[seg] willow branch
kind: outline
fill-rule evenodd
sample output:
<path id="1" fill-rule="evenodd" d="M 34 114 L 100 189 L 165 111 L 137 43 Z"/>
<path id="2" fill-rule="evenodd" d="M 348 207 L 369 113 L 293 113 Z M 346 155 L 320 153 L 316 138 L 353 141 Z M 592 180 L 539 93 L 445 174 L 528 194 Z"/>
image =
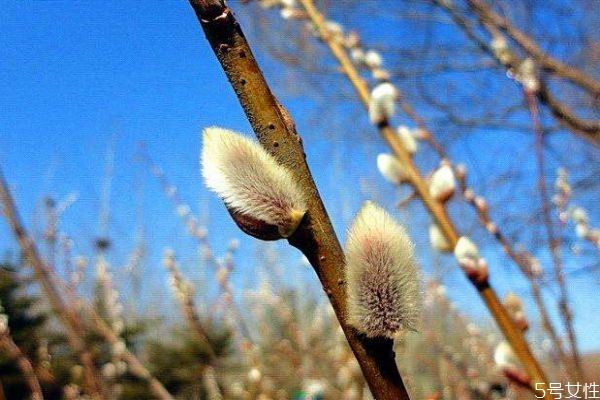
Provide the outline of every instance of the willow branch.
<path id="1" fill-rule="evenodd" d="M 0 202 L 2 206 L 4 215 L 27 260 L 31 265 L 37 280 L 39 281 L 54 312 L 66 329 L 67 337 L 70 346 L 79 358 L 84 368 L 84 375 L 86 387 L 90 395 L 96 398 L 102 398 L 102 387 L 98 372 L 93 362 L 93 358 L 84 340 L 84 333 L 78 317 L 74 311 L 65 304 L 58 290 L 48 267 L 42 259 L 36 247 L 21 222 L 15 205 L 4 177 L 0 170 Z"/>
<path id="2" fill-rule="evenodd" d="M 497 13 L 483 0 L 467 0 L 468 3 L 471 8 L 482 21 L 493 25 L 504 32 L 528 53 L 541 67 L 544 71 L 554 74 L 570 81 L 586 91 L 595 99 L 600 99 L 600 82 L 582 71 L 572 66 L 567 65 L 545 53 L 533 39 L 510 23 L 511 22 Z"/>
<path id="3" fill-rule="evenodd" d="M 583 373 L 580 355 L 578 349 L 576 336 L 573 324 L 573 317 L 568 298 L 568 293 L 560 251 L 561 241 L 556 235 L 554 229 L 554 224 L 551 217 L 551 213 L 550 199 L 547 188 L 545 177 L 545 161 L 543 152 L 544 140 L 543 129 L 540 122 L 539 110 L 535 96 L 531 93 L 525 90 L 525 96 L 530 109 L 533 124 L 536 137 L 535 146 L 535 153 L 538 172 L 538 186 L 542 204 L 542 215 L 552 259 L 553 265 L 554 276 L 560 292 L 559 305 L 560 313 L 567 332 L 571 349 L 574 364 L 578 375 L 582 379 Z"/>
<path id="4" fill-rule="evenodd" d="M 23 375 L 31 393 L 31 400 L 43 400 L 42 390 L 38 379 L 34 371 L 34 369 L 30 361 L 13 340 L 10 335 L 7 329 L 6 331 L 0 334 L 0 348 L 4 349 L 9 358 L 13 360 Z"/>
<path id="5" fill-rule="evenodd" d="M 541 318 L 542 326 L 554 344 L 554 348 L 560 361 L 567 369 L 569 366 L 568 358 L 564 350 L 563 344 L 551 320 L 545 303 L 542 294 L 541 289 L 534 272 L 532 271 L 531 256 L 527 253 L 523 252 L 519 253 L 515 250 L 513 245 L 503 233 L 500 227 L 493 221 L 487 208 L 480 207 L 477 203 L 477 198 L 472 190 L 468 188 L 464 177 L 459 177 L 459 185 L 464 198 L 471 207 L 476 211 L 480 224 L 490 233 L 501 246 L 506 255 L 513 260 L 523 275 L 529 283 L 531 293 Z M 493 227 L 493 229 L 488 228 Z"/>
<path id="6" fill-rule="evenodd" d="M 406 169 L 411 184 L 431 215 L 438 225 L 452 248 L 454 248 L 460 236 L 442 204 L 433 199 L 429 193 L 429 189 L 423 177 L 408 152 L 403 146 L 395 132 L 387 121 L 378 125 L 379 133 Z M 532 388 L 536 383 L 548 384 L 544 373 L 525 340 L 521 331 L 517 328 L 487 280 L 483 283 L 472 280 L 473 284 L 491 313 L 500 329 L 520 359 L 527 373 L 532 379 Z M 315 24 L 320 34 L 321 38 L 327 45 L 339 63 L 343 72 L 353 86 L 358 96 L 367 110 L 370 102 L 370 94 L 368 86 L 350 60 L 342 45 L 333 40 L 328 40 L 330 36 L 324 24 L 324 18 L 314 6 L 312 0 L 300 0 L 311 21 Z M 548 393 L 547 396 L 548 400 L 552 398 Z"/>
<path id="7" fill-rule="evenodd" d="M 547 85 L 541 80 L 537 96 L 538 100 L 548 108 L 556 120 L 563 126 L 590 142 L 597 147 L 600 147 L 600 122 L 593 120 L 583 119 L 579 117 L 566 105 L 557 99 L 550 91 Z M 450 3 L 440 0 L 433 0 L 433 2 L 448 12 L 450 16 L 456 25 L 461 28 L 468 38 L 472 40 L 481 49 L 507 70 L 513 69 L 517 67 L 520 61 L 515 57 L 514 61 L 506 65 L 497 57 L 490 45 L 476 34 L 468 21 L 462 16 L 458 12 Z M 491 35 L 493 28 L 489 24 L 485 23 L 483 25 Z"/>
<path id="8" fill-rule="evenodd" d="M 351 348 L 358 361 L 372 394 L 377 400 L 410 399 L 397 367 L 391 339 L 368 339 L 347 324 L 346 285 L 344 281 L 344 255 L 307 164 L 301 140 L 290 116 L 273 95 L 231 10 L 218 0 L 190 0 L 206 36 L 233 87 L 259 141 L 280 163 L 289 169 L 308 200 L 308 211 L 300 227 L 289 239 L 290 244 L 302 251 L 314 268 L 330 301 Z"/>

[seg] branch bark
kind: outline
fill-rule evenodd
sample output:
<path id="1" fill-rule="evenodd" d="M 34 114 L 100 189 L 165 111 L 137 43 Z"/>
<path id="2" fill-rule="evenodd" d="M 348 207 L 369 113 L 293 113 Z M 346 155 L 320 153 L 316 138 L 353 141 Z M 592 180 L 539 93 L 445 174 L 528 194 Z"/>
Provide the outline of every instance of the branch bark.
<path id="1" fill-rule="evenodd" d="M 289 168 L 301 188 L 305 191 L 308 201 L 308 212 L 296 233 L 289 239 L 289 243 L 303 252 L 314 268 L 331 303 L 350 346 L 358 361 L 372 394 L 377 400 L 410 399 L 398 370 L 393 349 L 393 341 L 389 339 L 368 339 L 348 325 L 346 307 L 346 285 L 344 281 L 344 255 L 307 165 L 301 139 L 289 114 L 273 95 L 259 68 L 239 25 L 228 7 L 219 0 L 190 0 L 206 36 L 233 87 L 259 141 L 282 164 Z"/>

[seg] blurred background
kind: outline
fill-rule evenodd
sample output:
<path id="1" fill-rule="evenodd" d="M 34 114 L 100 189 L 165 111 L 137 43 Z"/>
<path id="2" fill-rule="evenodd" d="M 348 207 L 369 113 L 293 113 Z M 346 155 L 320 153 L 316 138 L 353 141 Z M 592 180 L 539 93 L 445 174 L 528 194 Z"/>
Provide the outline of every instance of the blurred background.
<path id="1" fill-rule="evenodd" d="M 203 185 L 199 167 L 202 128 L 215 125 L 253 135 L 243 111 L 187 2 L 6 2 L 1 7 L 0 64 L 0 167 L 23 222 L 45 262 L 53 268 L 67 306 L 80 310 L 93 309 L 118 338 L 115 342 L 91 333 L 84 337 L 109 398 L 154 398 L 143 375 L 122 364 L 122 341 L 174 397 L 185 399 L 214 398 L 370 398 L 367 390 L 315 274 L 299 252 L 284 242 L 264 243 L 243 234 L 234 224 L 221 201 Z M 599 249 L 600 156 L 598 133 L 580 127 L 599 123 L 598 95 L 538 63 L 541 88 L 576 116 L 574 125 L 555 115 L 556 104 L 538 95 L 543 149 L 536 149 L 536 122 L 515 71 L 498 61 L 491 48 L 498 31 L 482 23 L 469 1 L 318 1 L 317 6 L 328 18 L 359 34 L 363 48 L 378 52 L 390 79 L 423 120 L 451 161 L 466 166 L 468 186 L 486 199 L 490 216 L 520 257 L 540 270 L 528 277 L 488 231 L 458 190 L 446 208 L 461 233 L 476 241 L 489 266 L 491 282 L 501 296 L 521 300 L 528 328 L 527 339 L 553 382 L 576 381 L 556 350 L 557 337 L 570 359 L 572 348 L 561 302 L 564 297 L 556 278 L 557 257 L 564 279 L 575 338 L 586 382 L 598 380 L 600 342 Z M 430 217 L 408 187 L 392 185 L 377 171 L 377 154 L 389 152 L 331 54 L 300 14 L 302 8 L 293 2 L 230 2 L 270 86 L 296 122 L 315 181 L 340 240 L 364 200 L 376 200 L 410 231 L 423 274 L 424 304 L 422 328 L 397 344 L 398 363 L 415 398 L 530 398 L 534 397 L 509 379 L 494 355 L 502 338 L 480 298 L 451 256 L 433 250 L 429 240 Z M 0 297 L 13 341 L 28 358 L 46 398 L 83 398 L 86 375 L 64 329 L 36 281 L 8 223 L 0 223 Z M 483 3 L 509 21 L 549 55 L 597 81 L 600 56 L 598 1 L 524 1 Z M 29 398 L 30 390 L 11 352 L 0 353 L 0 381 L 5 399 Z M 423 140 L 414 159 L 425 175 L 437 168 L 441 157 Z M 550 337 L 532 295 L 532 282 L 538 287 L 556 337 Z M 533 57 L 508 33 L 503 33 L 516 58 Z M 399 110 L 392 124 L 418 128 L 414 118 Z M 555 254 L 550 245 L 544 212 L 550 214 Z M 585 232 L 574 210 L 586 210 Z M 559 167 L 567 173 L 569 191 L 559 179 Z M 554 201 L 540 197 L 540 180 Z M 375 83 L 368 68 L 361 69 L 367 81 Z"/>

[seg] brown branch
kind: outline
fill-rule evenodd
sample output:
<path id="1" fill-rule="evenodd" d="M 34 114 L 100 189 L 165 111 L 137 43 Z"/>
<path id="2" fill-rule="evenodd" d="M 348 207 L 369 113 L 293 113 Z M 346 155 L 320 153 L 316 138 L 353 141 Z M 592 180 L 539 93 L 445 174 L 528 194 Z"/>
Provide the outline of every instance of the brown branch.
<path id="1" fill-rule="evenodd" d="M 589 141 L 597 147 L 600 147 L 600 122 L 593 120 L 582 119 L 575 115 L 571 109 L 566 105 L 558 100 L 550 91 L 546 83 L 540 80 L 540 86 L 537 92 L 537 97 L 540 102 L 548 107 L 552 114 L 559 123 L 581 137 Z M 457 11 L 450 3 L 439 0 L 431 0 L 436 4 L 448 12 L 455 24 L 463 30 L 467 37 L 477 44 L 479 48 L 493 58 L 508 71 L 517 67 L 520 61 L 516 56 L 512 62 L 505 64 L 497 57 L 489 44 L 478 36 L 474 31 L 470 23 L 462 16 Z M 494 29 L 489 24 L 485 23 L 483 25 L 491 35 Z"/>
<path id="2" fill-rule="evenodd" d="M 528 53 L 541 67 L 545 71 L 556 75 L 568 80 L 577 85 L 586 91 L 596 100 L 600 100 L 600 82 L 582 71 L 572 66 L 567 65 L 545 53 L 533 39 L 510 23 L 507 19 L 498 14 L 487 4 L 482 0 L 467 0 L 468 3 L 471 8 L 483 22 L 491 24 L 504 32 Z"/>
<path id="3" fill-rule="evenodd" d="M 31 400 L 43 400 L 42 390 L 38 379 L 34 371 L 34 369 L 30 361 L 13 340 L 8 330 L 0 334 L 0 347 L 4 349 L 10 359 L 14 360 L 17 366 L 23 375 L 31 393 Z"/>
<path id="4" fill-rule="evenodd" d="M 58 317 L 66 329 L 67 337 L 70 346 L 79 358 L 84 368 L 84 376 L 86 388 L 90 395 L 95 398 L 102 398 L 102 387 L 98 372 L 94 364 L 92 355 L 84 340 L 84 332 L 76 312 L 65 304 L 56 286 L 49 268 L 42 260 L 35 245 L 20 221 L 15 205 L 3 175 L 0 169 L 0 202 L 3 208 L 4 215 L 28 262 L 32 267 L 36 277 L 43 289 L 54 312 Z"/>
<path id="5" fill-rule="evenodd" d="M 554 349 L 557 353 L 560 361 L 566 369 L 569 367 L 568 358 L 563 347 L 562 341 L 551 321 L 547 308 L 543 299 L 541 289 L 532 267 L 531 257 L 528 253 L 515 251 L 513 246 L 504 234 L 498 224 L 495 223 L 490 216 L 488 208 L 478 205 L 477 198 L 472 190 L 467 187 L 465 176 L 459 176 L 458 179 L 461 191 L 465 200 L 476 212 L 480 223 L 495 239 L 501 246 L 504 252 L 513 260 L 529 283 L 533 299 L 540 315 L 543 329 L 547 332 L 554 345 Z"/>
<path id="6" fill-rule="evenodd" d="M 346 287 L 343 277 L 344 256 L 305 159 L 301 138 L 297 134 L 294 124 L 288 113 L 273 95 L 231 10 L 218 0 L 190 0 L 206 36 L 225 72 L 261 144 L 282 164 L 288 167 L 308 198 L 308 211 L 300 227 L 289 240 L 290 244 L 303 252 L 314 268 L 331 303 L 350 346 L 356 357 L 372 393 L 377 400 L 410 399 L 397 367 L 391 339 L 368 339 L 347 324 Z"/>
<path id="7" fill-rule="evenodd" d="M 538 172 L 538 184 L 542 205 L 542 215 L 552 258 L 554 275 L 555 279 L 560 291 L 559 306 L 560 313 L 567 332 L 571 349 L 574 364 L 578 377 L 583 380 L 583 371 L 581 363 L 581 358 L 578 349 L 576 336 L 573 325 L 573 317 L 568 298 L 568 294 L 560 252 L 561 240 L 555 235 L 554 226 L 550 212 L 550 200 L 545 179 L 544 140 L 544 133 L 540 121 L 539 110 L 536 99 L 533 93 L 525 90 L 524 92 L 530 111 L 536 137 L 535 146 L 535 153 Z"/>
<path id="8" fill-rule="evenodd" d="M 541 289 L 536 279 L 531 272 L 531 267 L 526 254 L 517 253 L 510 242 L 490 217 L 488 208 L 484 209 L 478 206 L 475 194 L 467 186 L 465 176 L 457 175 L 463 196 L 477 213 L 479 222 L 500 244 L 507 255 L 514 261 L 528 281 L 533 298 L 541 318 L 543 327 L 553 342 L 560 361 L 568 370 L 569 366 L 568 358 L 564 350 L 562 342 L 552 323 L 541 293 Z M 431 133 L 425 122 L 406 101 L 402 101 L 402 108 L 409 117 L 415 121 L 420 129 L 427 133 L 425 138 L 441 158 L 447 158 L 447 153 Z M 485 51 L 489 52 L 494 57 L 494 53 L 487 43 L 481 40 L 472 30 L 469 24 L 447 3 L 436 0 L 436 3 L 447 10 L 458 25 L 462 27 L 467 35 Z M 548 92 L 542 89 L 542 95 Z M 493 229 L 487 229 L 493 225 Z"/>
<path id="9" fill-rule="evenodd" d="M 454 248 L 460 236 L 452 221 L 448 216 L 443 205 L 432 198 L 426 183 L 410 155 L 403 146 L 399 138 L 387 122 L 377 125 L 381 135 L 397 157 L 405 167 L 411 184 L 440 228 L 450 245 Z M 521 332 L 515 325 L 486 278 L 485 282 L 478 282 L 471 280 L 504 335 L 520 359 L 527 372 L 532 378 L 532 387 L 536 388 L 535 383 L 547 383 L 544 373 L 531 351 Z M 339 63 L 343 72 L 348 78 L 366 109 L 369 107 L 370 97 L 368 86 L 350 60 L 342 45 L 333 40 L 328 40 L 330 36 L 324 24 L 324 18 L 314 6 L 312 0 L 300 0 L 311 21 L 318 28 L 321 38 L 327 45 Z M 551 395 L 546 395 L 546 399 L 552 399 Z"/>

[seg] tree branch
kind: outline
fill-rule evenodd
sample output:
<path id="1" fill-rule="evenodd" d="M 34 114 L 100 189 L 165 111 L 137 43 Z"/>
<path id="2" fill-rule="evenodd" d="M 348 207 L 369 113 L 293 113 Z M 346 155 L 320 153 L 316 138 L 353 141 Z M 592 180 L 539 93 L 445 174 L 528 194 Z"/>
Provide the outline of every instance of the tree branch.
<path id="1" fill-rule="evenodd" d="M 447 214 L 443 205 L 432 198 L 427 185 L 419 170 L 412 160 L 411 156 L 402 144 L 397 134 L 387 121 L 378 125 L 380 134 L 406 169 L 411 184 L 438 225 L 452 248 L 454 248 L 460 236 L 452 221 Z M 483 282 L 477 282 L 471 280 L 504 335 L 521 360 L 526 371 L 532 379 L 532 387 L 535 388 L 535 382 L 547 384 L 546 376 L 532 353 L 520 330 L 517 328 L 487 280 Z M 318 11 L 311 0 L 299 0 L 307 13 L 311 21 L 317 28 L 322 39 L 327 45 L 339 63 L 344 74 L 348 77 L 364 107 L 368 110 L 370 99 L 370 94 L 368 86 L 352 63 L 342 45 L 333 40 L 327 40 L 331 37 L 324 24 L 324 18 Z M 547 393 L 544 398 L 553 399 Z"/>
<path id="2" fill-rule="evenodd" d="M 533 39 L 514 26 L 505 18 L 498 14 L 487 4 L 482 0 L 467 0 L 468 3 L 471 8 L 483 22 L 491 24 L 504 32 L 510 37 L 530 55 L 541 67 L 545 71 L 556 75 L 568 80 L 577 85 L 586 91 L 596 100 L 600 100 L 600 82 L 575 67 L 567 65 L 545 53 Z"/>
<path id="3" fill-rule="evenodd" d="M 372 393 L 377 400 L 410 399 L 398 370 L 393 349 L 393 341 L 389 339 L 368 339 L 347 324 L 346 285 L 344 281 L 344 256 L 305 159 L 301 138 L 297 134 L 293 121 L 288 113 L 273 95 L 259 68 L 239 25 L 228 7 L 218 0 L 190 0 L 207 38 L 223 68 L 261 144 L 283 165 L 291 171 L 299 185 L 304 191 L 308 200 L 308 212 L 298 230 L 289 240 L 290 244 L 303 252 L 314 268 L 331 303 L 352 350 L 357 359 Z"/>
<path id="4" fill-rule="evenodd" d="M 587 140 L 597 147 L 600 147 L 600 122 L 593 120 L 583 119 L 575 115 L 571 109 L 566 105 L 558 100 L 550 91 L 546 83 L 540 80 L 540 86 L 537 92 L 537 98 L 542 104 L 546 105 L 552 114 L 559 123 L 581 137 Z M 489 44 L 478 36 L 474 31 L 470 23 L 450 4 L 441 0 L 431 0 L 436 4 L 448 12 L 455 24 L 463 30 L 467 37 L 477 44 L 483 51 L 493 58 L 508 71 L 517 67 L 520 60 L 515 57 L 514 61 L 506 65 L 497 57 Z M 492 35 L 490 24 L 484 22 L 483 25 Z"/>

